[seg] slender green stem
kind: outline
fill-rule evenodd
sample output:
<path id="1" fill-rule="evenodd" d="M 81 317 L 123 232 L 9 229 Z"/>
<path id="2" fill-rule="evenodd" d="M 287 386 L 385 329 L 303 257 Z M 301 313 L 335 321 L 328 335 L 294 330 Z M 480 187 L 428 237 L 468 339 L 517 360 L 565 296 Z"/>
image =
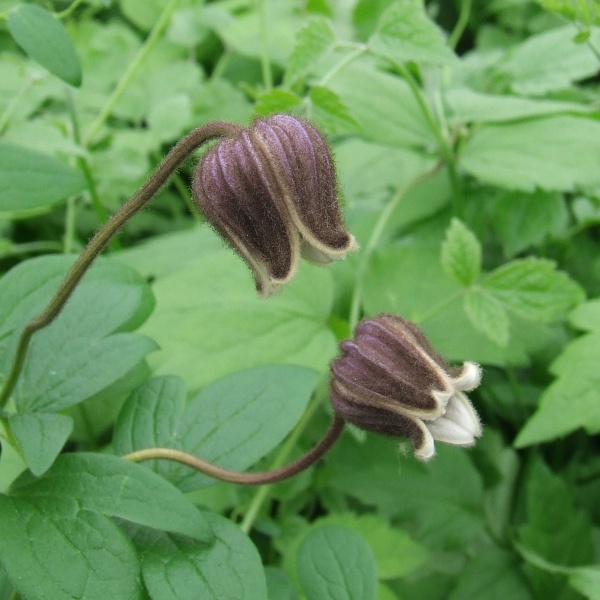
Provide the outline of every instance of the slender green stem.
<path id="1" fill-rule="evenodd" d="M 266 9 L 265 0 L 256 0 L 256 4 L 259 18 L 259 32 L 261 53 L 260 57 L 263 81 L 264 86 L 267 91 L 271 90 L 273 86 L 273 79 L 271 63 L 269 53 L 268 29 Z"/>
<path id="2" fill-rule="evenodd" d="M 0 408 L 4 407 L 15 386 L 22 369 L 32 335 L 38 330 L 48 325 L 58 316 L 77 285 L 96 258 L 125 223 L 145 206 L 148 202 L 162 187 L 183 162 L 200 146 L 212 139 L 236 134 L 243 128 L 238 125 L 222 122 L 214 122 L 205 125 L 194 130 L 175 145 L 142 188 L 108 220 L 89 242 L 63 281 L 59 289 L 42 313 L 30 321 L 24 329 L 19 340 L 14 360 L 0 397 Z"/>
<path id="3" fill-rule="evenodd" d="M 71 254 L 73 251 L 74 239 L 75 235 L 76 211 L 75 201 L 72 197 L 68 199 L 65 220 L 65 232 L 63 238 L 63 254 Z"/>
<path id="4" fill-rule="evenodd" d="M 0 257 L 16 256 L 33 253 L 59 252 L 63 251 L 63 247 L 59 242 L 51 241 L 37 241 L 35 242 L 30 242 L 19 244 L 15 244 L 4 250 L 0 250 Z"/>
<path id="5" fill-rule="evenodd" d="M 353 331 L 359 319 L 360 308 L 362 299 L 362 293 L 364 282 L 364 278 L 373 253 L 380 241 L 388 221 L 400 202 L 408 192 L 433 176 L 442 167 L 443 163 L 439 162 L 432 168 L 414 179 L 406 185 L 397 189 L 381 212 L 379 217 L 362 252 L 362 257 L 357 270 L 354 289 L 351 301 L 349 317 L 349 324 L 351 331 Z"/>
<path id="6" fill-rule="evenodd" d="M 78 155 L 77 160 L 77 166 L 83 174 L 93 207 L 101 223 L 106 222 L 108 215 L 106 210 L 100 199 L 88 159 Z M 67 88 L 67 105 L 70 117 L 73 137 L 74 142 L 79 146 L 82 146 L 81 136 L 77 114 L 71 88 Z M 116 240 L 110 244 L 115 244 L 114 249 L 118 249 L 118 244 Z"/>
<path id="7" fill-rule="evenodd" d="M 333 66 L 319 81 L 319 85 L 324 86 L 343 69 L 359 57 L 368 51 L 367 45 L 360 45 L 354 48 L 352 52 L 348 53 L 345 57 Z"/>
<path id="8" fill-rule="evenodd" d="M 457 45 L 464 32 L 469 20 L 472 6 L 472 0 L 462 0 L 459 15 L 455 26 L 448 39 L 448 43 L 451 48 L 456 48 Z"/>
<path id="9" fill-rule="evenodd" d="M 327 389 L 324 384 L 316 393 L 306 411 L 290 435 L 280 449 L 270 468 L 276 469 L 283 465 L 291 453 L 327 394 Z M 252 529 L 253 524 L 263 505 L 267 500 L 270 494 L 271 486 L 267 485 L 258 489 L 246 512 L 240 527 L 246 534 Z"/>
<path id="10" fill-rule="evenodd" d="M 180 2 L 180 0 L 171 0 L 164 8 L 158 19 L 144 43 L 117 84 L 114 90 L 97 117 L 91 125 L 85 137 L 84 144 L 87 147 L 91 144 L 126 89 L 138 71 L 147 56 L 156 44 L 167 25 L 172 15 Z"/>
<path id="11" fill-rule="evenodd" d="M 64 19 L 70 16 L 85 0 L 75 0 L 72 4 L 64 10 L 55 14 L 56 17 L 60 19 Z"/>
<path id="12" fill-rule="evenodd" d="M 312 449 L 297 460 L 287 466 L 257 473 L 247 473 L 225 469 L 185 452 L 168 448 L 149 448 L 133 452 L 124 456 L 125 460 L 136 462 L 159 459 L 170 460 L 183 464 L 212 477 L 220 480 L 241 485 L 258 485 L 269 484 L 282 481 L 306 469 L 322 457 L 338 439 L 343 430 L 345 422 L 341 417 L 335 414 L 331 424 L 325 435 Z"/>
<path id="13" fill-rule="evenodd" d="M 461 181 L 457 171 L 456 162 L 450 141 L 444 134 L 442 128 L 433 115 L 424 97 L 418 84 L 409 69 L 403 63 L 393 62 L 405 79 L 416 101 L 419 106 L 430 129 L 438 141 L 439 147 L 447 167 L 451 184 L 453 191 L 453 197 L 454 211 L 457 217 L 461 217 L 464 211 Z"/>

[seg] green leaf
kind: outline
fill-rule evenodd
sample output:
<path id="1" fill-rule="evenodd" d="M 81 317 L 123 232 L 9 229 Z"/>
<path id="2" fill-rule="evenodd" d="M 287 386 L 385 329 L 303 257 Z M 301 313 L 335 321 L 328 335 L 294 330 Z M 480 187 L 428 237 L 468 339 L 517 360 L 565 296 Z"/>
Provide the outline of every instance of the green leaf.
<path id="1" fill-rule="evenodd" d="M 328 20 L 322 17 L 313 17 L 308 19 L 296 35 L 295 44 L 294 48 L 288 60 L 285 76 L 285 81 L 291 84 L 305 76 L 327 49 L 331 47 L 335 41 L 335 35 Z"/>
<path id="2" fill-rule="evenodd" d="M 597 0 L 537 0 L 535 1 L 548 11 L 556 12 L 572 20 L 582 22 L 589 25 L 594 24 L 600 24 L 600 2 Z"/>
<path id="3" fill-rule="evenodd" d="M 50 413 L 27 413 L 25 414 L 14 414 L 9 417 L 9 425 L 22 451 L 28 466 L 32 473 L 37 476 L 41 475 L 50 467 L 68 439 L 73 429 L 73 421 L 69 416 Z"/>
<path id="4" fill-rule="evenodd" d="M 481 246 L 475 235 L 458 218 L 453 218 L 446 232 L 446 236 L 441 249 L 441 262 L 446 275 L 464 286 L 470 286 L 479 276 L 481 269 Z"/>
<path id="5" fill-rule="evenodd" d="M 528 585 L 521 572 L 519 563 L 514 554 L 495 548 L 488 548 L 479 553 L 468 562 L 465 569 L 457 576 L 456 585 L 447 600 L 471 600 L 475 598 L 479 600 L 496 600 L 501 597 L 513 600 L 533 600 Z"/>
<path id="6" fill-rule="evenodd" d="M 569 222 L 569 218 L 563 195 L 558 193 L 550 193 L 539 190 L 530 194 L 519 192 L 505 192 L 490 202 L 490 207 L 492 211 L 492 225 L 500 236 L 507 256 L 513 256 L 527 248 L 540 245 L 548 238 L 559 234 L 564 231 Z"/>
<path id="7" fill-rule="evenodd" d="M 400 63 L 411 61 L 435 64 L 456 64 L 456 56 L 447 44 L 443 33 L 427 15 L 421 0 L 404 0 L 394 3 L 382 14 L 376 32 L 370 39 L 368 43 L 371 50 L 395 62 Z"/>
<path id="8" fill-rule="evenodd" d="M 504 188 L 533 192 L 537 186 L 544 190 L 570 191 L 580 187 L 600 185 L 600 173 L 596 167 L 600 160 L 600 124 L 597 120 L 565 115 L 497 125 L 488 125 L 476 130 L 467 142 L 461 155 L 461 165 L 464 170 L 481 180 Z M 560 144 L 555 143 L 560 138 Z"/>
<path id="9" fill-rule="evenodd" d="M 576 590 L 590 600 L 600 600 L 600 568 L 596 566 L 588 567 L 574 568 L 568 578 L 569 584 Z"/>
<path id="10" fill-rule="evenodd" d="M 558 378 L 545 389 L 540 399 L 538 408 L 519 433 L 515 441 L 516 447 L 523 447 L 558 438 L 581 427 L 591 434 L 600 433 L 600 374 L 598 369 L 597 350 L 600 344 L 600 302 L 596 300 L 580 305 L 571 316 L 572 323 L 593 332 L 576 339 L 566 345 L 563 351 L 551 365 L 550 370 Z"/>
<path id="11" fill-rule="evenodd" d="M 267 600 L 267 592 L 264 572 L 259 554 L 249 538 L 240 530 L 239 526 L 220 516 L 206 512 L 206 518 L 212 530 L 215 540 L 210 546 L 172 535 L 161 535 L 150 545 L 141 541 L 140 550 L 143 555 L 142 572 L 144 582 L 153 600 L 195 600 L 199 598 L 203 600 Z"/>
<path id="12" fill-rule="evenodd" d="M 154 303 L 150 289 L 141 276 L 132 269 L 107 260 L 101 260 L 86 276 L 73 294 L 66 307 L 56 320 L 33 337 L 25 366 L 15 392 L 19 412 L 35 411 L 54 412 L 80 402 L 94 395 L 125 375 L 157 346 L 153 341 L 145 337 L 124 332 L 139 325 L 152 310 Z M 73 261 L 73 257 L 47 256 L 26 261 L 14 268 L 0 280 L 0 350 L 6 350 L 0 364 L 6 373 L 21 330 L 32 317 L 37 316 L 58 288 L 61 281 Z"/>
<path id="13" fill-rule="evenodd" d="M 209 527 L 202 513 L 176 488 L 159 476 L 142 466 L 114 456 L 88 453 L 62 454 L 42 478 L 36 479 L 25 473 L 14 485 L 14 494 L 29 499 L 48 499 L 52 502 L 62 502 L 75 501 L 81 508 L 101 513 L 107 516 L 120 518 L 149 527 L 191 536 L 204 542 L 212 540 Z"/>
<path id="14" fill-rule="evenodd" d="M 320 600 L 326 598 L 336 598 L 336 600 L 375 600 L 377 587 L 377 571 L 372 551 L 362 537 L 351 530 L 341 526 L 326 525 L 315 530 L 304 539 L 298 554 L 298 575 L 304 592 L 308 600 Z"/>
<path id="15" fill-rule="evenodd" d="M 61 22 L 45 9 L 39 6 L 31 4 L 20 4 L 8 13 L 8 29 L 15 41 L 29 56 L 51 72 L 68 83 L 76 87 L 80 86 L 82 77 L 80 64 L 70 37 Z"/>
<path id="16" fill-rule="evenodd" d="M 540 96 L 552 91 L 558 91 L 568 88 L 572 83 L 595 75 L 598 70 L 598 60 L 590 46 L 597 46 L 600 39 L 600 31 L 594 30 L 589 45 L 578 43 L 574 40 L 576 30 L 571 24 L 566 26 L 549 30 L 529 37 L 516 47 L 510 48 L 504 60 L 498 62 L 498 72 L 509 79 L 512 90 L 519 94 Z"/>
<path id="17" fill-rule="evenodd" d="M 157 238 L 133 252 L 121 254 L 121 259 L 134 265 L 143 274 L 154 276 L 162 263 L 161 272 L 152 285 L 158 306 L 140 331 L 155 340 L 162 349 L 148 360 L 155 374 L 173 374 L 181 376 L 188 389 L 195 390 L 227 374 L 254 366 L 276 363 L 296 364 L 322 371 L 336 352 L 336 341 L 327 325 L 333 298 L 333 287 L 330 271 L 305 263 L 301 264 L 296 278 L 276 297 L 266 302 L 255 295 L 251 274 L 241 260 L 223 247 L 222 243 L 206 226 L 192 235 L 185 233 Z M 183 239 L 198 238 L 191 249 L 179 252 L 180 243 L 174 243 L 180 234 Z M 167 248 L 171 249 L 168 255 L 162 255 Z"/>
<path id="18" fill-rule="evenodd" d="M 335 92 L 343 101 L 349 112 L 361 127 L 361 134 L 365 139 L 387 145 L 398 146 L 435 147 L 437 141 L 409 87 L 403 79 L 380 71 L 376 62 L 365 58 L 346 67 L 328 82 L 328 88 Z"/>
<path id="19" fill-rule="evenodd" d="M 270 566 L 266 566 L 265 571 L 268 594 L 268 598 L 280 600 L 299 600 L 299 598 L 293 583 L 285 573 L 278 568 Z"/>
<path id="20" fill-rule="evenodd" d="M 436 446 L 437 454 L 436 459 L 428 463 L 423 463 L 403 455 L 398 456 L 398 442 L 375 435 L 367 435 L 365 442 L 358 442 L 345 435 L 329 453 L 323 471 L 323 477 L 330 487 L 357 499 L 363 504 L 376 507 L 378 514 L 384 517 L 411 524 L 411 533 L 422 543 L 431 548 L 463 548 L 476 536 L 482 532 L 481 507 L 483 488 L 481 477 L 464 450 L 442 445 Z"/>
<path id="21" fill-rule="evenodd" d="M 291 430 L 304 412 L 318 377 L 317 371 L 295 366 L 269 365 L 235 373 L 217 381 L 200 392 L 185 406 L 185 386 L 180 379 L 172 377 L 156 378 L 146 383 L 134 393 L 124 406 L 115 428 L 114 446 L 118 453 L 123 454 L 147 447 L 170 447 L 183 450 L 228 469 L 245 470 L 278 445 Z M 186 491 L 214 484 L 215 480 L 174 463 L 155 465 L 159 472 Z"/>
<path id="22" fill-rule="evenodd" d="M 527 480 L 527 522 L 518 529 L 519 541 L 529 550 L 555 565 L 574 566 L 593 562 L 595 553 L 591 532 L 591 524 L 586 513 L 576 509 L 570 486 L 558 476 L 553 473 L 539 460 L 533 464 Z M 565 576 L 547 572 L 529 565 L 526 571 L 537 597 L 560 597 L 561 588 L 566 586 Z"/>
<path id="23" fill-rule="evenodd" d="M 4 213 L 16 213 L 17 215 L 30 213 L 34 214 L 47 209 L 53 205 L 79 192 L 85 188 L 85 181 L 82 174 L 59 159 L 22 147 L 6 143 L 0 143 L 0 188 L 2 192 L 0 196 L 0 216 Z"/>
<path id="24" fill-rule="evenodd" d="M 360 126 L 356 120 L 350 115 L 348 108 L 336 93 L 331 90 L 322 86 L 314 86 L 311 90 L 309 96 L 313 115 L 316 120 L 323 128 L 332 133 L 354 133 L 360 130 Z"/>
<path id="25" fill-rule="evenodd" d="M 531 257 L 513 261 L 498 268 L 484 277 L 481 283 L 484 290 L 490 294 L 508 310 L 529 320 L 548 322 L 563 317 L 570 307 L 583 300 L 584 294 L 582 289 L 567 274 L 557 271 L 555 263 L 548 260 Z"/>
<path id="26" fill-rule="evenodd" d="M 12 583 L 23 598 L 30 599 L 52 598 L 52 600 L 71 600 L 76 597 L 88 600 L 104 600 L 108 598 L 125 598 L 133 600 L 143 600 L 139 582 L 140 568 L 135 550 L 120 528 L 110 519 L 97 513 L 79 509 L 74 502 L 55 499 L 9 497 L 0 495 L 0 520 L 2 524 L 2 535 L 0 539 L 0 562 L 7 573 Z"/>
<path id="27" fill-rule="evenodd" d="M 301 106 L 302 99 L 294 93 L 280 89 L 273 89 L 261 94 L 257 100 L 254 109 L 257 114 L 262 115 L 267 115 L 285 112 L 291 112 Z"/>
<path id="28" fill-rule="evenodd" d="M 486 94 L 467 88 L 460 87 L 447 90 L 444 94 L 444 102 L 450 113 L 450 119 L 458 124 L 469 122 L 495 123 L 559 113 L 589 113 L 591 108 L 588 104 L 541 99 L 525 98 L 507 95 Z"/>
<path id="29" fill-rule="evenodd" d="M 493 295 L 478 287 L 469 290 L 464 298 L 463 305 L 466 314 L 470 321 L 477 329 L 485 334 L 492 341 L 502 347 L 506 347 L 509 340 L 509 321 L 508 316 L 502 304 Z"/>

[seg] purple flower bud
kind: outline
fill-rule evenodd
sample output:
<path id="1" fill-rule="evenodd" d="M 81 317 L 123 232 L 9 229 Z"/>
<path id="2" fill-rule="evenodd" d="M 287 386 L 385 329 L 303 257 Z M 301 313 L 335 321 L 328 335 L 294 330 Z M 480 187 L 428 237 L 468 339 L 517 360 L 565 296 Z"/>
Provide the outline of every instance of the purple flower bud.
<path id="1" fill-rule="evenodd" d="M 313 262 L 324 264 L 343 257 L 358 247 L 353 236 L 347 232 L 342 221 L 338 204 L 335 167 L 328 147 L 322 135 L 306 121 L 290 115 L 275 115 L 268 118 L 258 119 L 249 127 L 236 136 L 222 139 L 204 155 L 196 170 L 193 186 L 195 199 L 206 218 L 220 234 L 244 259 L 253 271 L 257 289 L 262 296 L 269 296 L 294 276 L 301 254 Z"/>
<path id="2" fill-rule="evenodd" d="M 478 416 L 464 392 L 474 390 L 481 382 L 481 368 L 474 363 L 467 362 L 460 368 L 450 368 L 441 356 L 436 353 L 417 326 L 396 315 L 384 314 L 361 321 L 356 328 L 354 339 L 340 343 L 342 355 L 331 363 L 330 395 L 334 410 L 347 421 L 363 429 L 387 435 L 408 437 L 413 445 L 415 457 L 427 461 L 435 455 L 434 440 L 460 446 L 471 446 L 482 432 Z"/>

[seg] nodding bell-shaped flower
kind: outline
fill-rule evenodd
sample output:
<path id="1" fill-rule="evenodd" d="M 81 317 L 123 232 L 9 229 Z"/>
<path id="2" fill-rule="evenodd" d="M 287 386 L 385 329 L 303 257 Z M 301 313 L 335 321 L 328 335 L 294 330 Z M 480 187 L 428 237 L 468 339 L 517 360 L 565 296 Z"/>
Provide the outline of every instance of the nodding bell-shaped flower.
<path id="1" fill-rule="evenodd" d="M 342 355 L 331 363 L 332 375 L 330 393 L 333 408 L 341 417 L 362 429 L 392 436 L 405 436 L 412 441 L 415 457 L 427 461 L 435 455 L 434 440 L 460 446 L 471 446 L 482 432 L 478 416 L 464 392 L 474 390 L 481 382 L 481 369 L 476 363 L 467 362 L 460 368 L 451 368 L 433 349 L 418 327 L 396 315 L 384 314 L 361 321 L 356 328 L 354 339 L 341 342 Z"/>
<path id="2" fill-rule="evenodd" d="M 334 163 L 327 144 L 322 135 L 309 123 L 295 116 L 280 114 L 255 120 L 252 125 L 235 136 L 222 139 L 206 153 L 196 169 L 193 186 L 194 197 L 206 218 L 220 234 L 244 259 L 253 271 L 258 292 L 263 296 L 269 296 L 294 276 L 301 254 L 314 263 L 323 264 L 342 258 L 358 247 L 353 236 L 347 232 L 341 218 L 337 196 L 337 182 Z"/>

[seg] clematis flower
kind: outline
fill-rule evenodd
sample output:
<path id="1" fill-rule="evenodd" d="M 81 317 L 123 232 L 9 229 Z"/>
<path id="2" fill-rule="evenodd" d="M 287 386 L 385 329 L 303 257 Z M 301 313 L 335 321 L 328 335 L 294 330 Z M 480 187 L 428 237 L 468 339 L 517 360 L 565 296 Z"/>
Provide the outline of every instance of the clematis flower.
<path id="1" fill-rule="evenodd" d="M 427 460 L 435 455 L 434 440 L 460 446 L 472 446 L 482 432 L 478 416 L 465 393 L 476 388 L 481 380 L 481 369 L 476 363 L 466 362 L 459 368 L 450 368 L 441 356 L 436 353 L 417 326 L 398 316 L 384 314 L 361 321 L 356 328 L 354 339 L 341 342 L 342 355 L 331 363 L 330 395 L 334 410 L 344 419 L 363 429 L 391 436 L 403 436 L 411 440 L 416 458 Z"/>
<path id="2" fill-rule="evenodd" d="M 325 264 L 344 257 L 358 247 L 353 236 L 346 231 L 340 213 L 337 195 L 337 182 L 334 163 L 325 139 L 311 124 L 297 117 L 283 114 L 255 120 L 252 125 L 235 136 L 222 139 L 204 155 L 196 170 L 193 186 L 194 198 L 207 219 L 217 231 L 242 257 L 253 271 L 257 289 L 262 296 L 269 296 L 290 280 L 296 272 L 301 255 L 318 264 Z"/>

